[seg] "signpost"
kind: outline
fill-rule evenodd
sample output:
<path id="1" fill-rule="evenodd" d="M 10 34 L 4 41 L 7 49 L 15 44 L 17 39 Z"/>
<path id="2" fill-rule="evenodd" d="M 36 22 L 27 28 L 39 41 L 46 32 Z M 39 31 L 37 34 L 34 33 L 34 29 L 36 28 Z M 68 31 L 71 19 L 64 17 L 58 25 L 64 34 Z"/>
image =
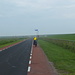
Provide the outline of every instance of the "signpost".
<path id="1" fill-rule="evenodd" d="M 39 30 L 37 29 L 35 29 L 37 38 L 39 37 Z"/>

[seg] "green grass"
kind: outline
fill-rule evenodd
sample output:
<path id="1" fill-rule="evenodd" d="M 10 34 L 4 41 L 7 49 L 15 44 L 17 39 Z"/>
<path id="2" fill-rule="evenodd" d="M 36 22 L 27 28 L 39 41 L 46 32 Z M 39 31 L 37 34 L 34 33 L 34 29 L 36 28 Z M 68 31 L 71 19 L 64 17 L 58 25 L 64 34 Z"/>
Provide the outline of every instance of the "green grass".
<path id="1" fill-rule="evenodd" d="M 6 46 L 14 44 L 19 42 L 23 40 L 19 40 L 9 43 L 1 45 L 0 44 L 0 48 L 2 48 Z"/>
<path id="2" fill-rule="evenodd" d="M 49 35 L 48 38 L 53 38 L 51 39 L 55 38 L 53 39 L 58 39 L 71 40 L 75 40 L 75 34 L 61 34 L 59 35 Z"/>
<path id="3" fill-rule="evenodd" d="M 0 48 L 2 48 L 6 46 L 14 44 L 23 40 L 25 39 L 23 38 L 24 39 L 20 38 L 0 38 Z"/>
<path id="4" fill-rule="evenodd" d="M 55 68 L 59 70 L 57 71 L 61 74 L 59 75 L 75 75 L 75 53 L 69 51 L 63 48 L 48 42 L 47 41 L 39 40 L 39 43 L 40 45 L 43 49 L 49 60 L 49 61 L 53 62 L 55 67 L 57 67 Z"/>

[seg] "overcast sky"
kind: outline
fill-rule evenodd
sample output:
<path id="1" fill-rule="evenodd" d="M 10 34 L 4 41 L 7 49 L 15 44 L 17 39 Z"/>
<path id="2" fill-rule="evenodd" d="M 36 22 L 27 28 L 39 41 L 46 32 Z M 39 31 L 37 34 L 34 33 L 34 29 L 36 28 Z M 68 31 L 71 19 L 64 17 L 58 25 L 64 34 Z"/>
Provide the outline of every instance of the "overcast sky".
<path id="1" fill-rule="evenodd" d="M 75 0 L 0 0 L 0 36 L 7 36 L 11 35 L 9 36 L 21 35 L 25 35 L 36 34 L 35 29 L 38 29 L 39 30 L 39 34 L 62 34 L 71 33 L 75 33 Z"/>

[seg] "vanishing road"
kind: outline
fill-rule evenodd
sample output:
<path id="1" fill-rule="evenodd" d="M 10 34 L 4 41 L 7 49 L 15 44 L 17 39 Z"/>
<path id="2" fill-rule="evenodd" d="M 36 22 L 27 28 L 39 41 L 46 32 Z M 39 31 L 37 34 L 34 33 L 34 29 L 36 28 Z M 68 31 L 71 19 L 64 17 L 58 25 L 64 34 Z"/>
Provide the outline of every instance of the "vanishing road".
<path id="1" fill-rule="evenodd" d="M 0 75 L 27 75 L 27 71 L 29 62 L 30 55 L 32 44 L 32 39 L 27 39 L 29 40 L 23 41 L 23 42 L 16 45 L 7 49 L 0 52 Z"/>

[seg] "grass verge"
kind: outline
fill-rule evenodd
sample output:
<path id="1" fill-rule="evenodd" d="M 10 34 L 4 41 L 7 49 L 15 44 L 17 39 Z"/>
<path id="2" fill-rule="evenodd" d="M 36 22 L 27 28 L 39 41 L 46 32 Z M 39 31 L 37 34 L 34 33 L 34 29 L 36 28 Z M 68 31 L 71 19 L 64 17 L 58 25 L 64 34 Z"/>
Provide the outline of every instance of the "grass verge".
<path id="1" fill-rule="evenodd" d="M 0 48 L 2 48 L 6 46 L 14 44 L 19 42 L 23 40 L 19 40 L 9 43 L 1 45 L 0 44 Z"/>
<path id="2" fill-rule="evenodd" d="M 54 63 L 54 65 L 60 74 L 61 75 L 75 75 L 75 53 L 69 51 L 63 48 L 48 42 L 47 41 L 39 40 L 39 44 L 42 48 L 47 56 L 49 60 L 50 61 Z"/>
<path id="3" fill-rule="evenodd" d="M 55 35 L 52 35 L 48 36 L 48 38 L 57 39 L 70 40 L 74 40 L 75 42 L 75 34 L 63 34 L 57 35 L 59 34 Z"/>

